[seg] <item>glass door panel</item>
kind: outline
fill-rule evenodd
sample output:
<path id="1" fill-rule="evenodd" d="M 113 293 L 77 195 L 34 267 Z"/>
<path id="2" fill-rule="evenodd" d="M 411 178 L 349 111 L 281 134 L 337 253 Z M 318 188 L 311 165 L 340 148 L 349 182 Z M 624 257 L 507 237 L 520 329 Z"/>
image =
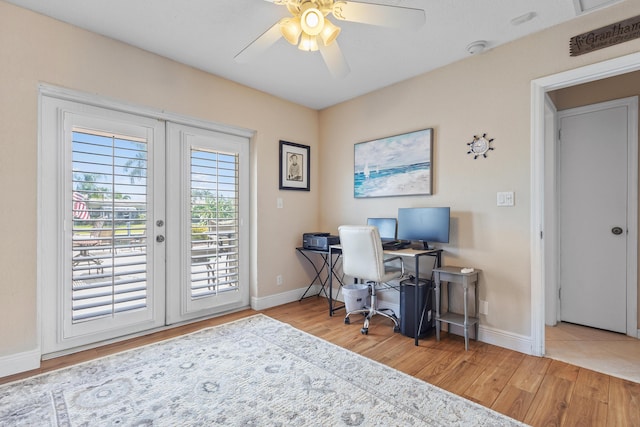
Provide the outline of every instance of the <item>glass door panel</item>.
<path id="1" fill-rule="evenodd" d="M 74 129 L 72 133 L 72 208 L 73 213 L 72 244 L 73 249 L 71 322 L 76 323 L 146 308 L 148 287 L 146 235 L 146 221 L 148 209 L 147 184 L 147 168 L 148 141 L 139 138 L 102 134 L 83 129 Z"/>
<path id="2" fill-rule="evenodd" d="M 43 253 L 42 282 L 43 354 L 51 354 L 151 329 L 165 324 L 165 290 L 164 245 L 148 237 L 164 230 L 155 224 L 164 217 L 164 178 L 165 126 L 163 122 L 135 114 L 121 112 L 62 99 L 42 97 L 41 191 L 42 205 L 39 215 L 41 243 Z"/>
<path id="3" fill-rule="evenodd" d="M 248 305 L 248 234 L 245 227 L 248 208 L 248 139 L 194 127 L 169 123 L 168 128 L 168 204 L 167 219 L 180 225 L 168 232 L 167 272 L 169 283 L 180 283 L 177 287 L 168 287 L 167 315 L 168 323 L 182 321 Z"/>

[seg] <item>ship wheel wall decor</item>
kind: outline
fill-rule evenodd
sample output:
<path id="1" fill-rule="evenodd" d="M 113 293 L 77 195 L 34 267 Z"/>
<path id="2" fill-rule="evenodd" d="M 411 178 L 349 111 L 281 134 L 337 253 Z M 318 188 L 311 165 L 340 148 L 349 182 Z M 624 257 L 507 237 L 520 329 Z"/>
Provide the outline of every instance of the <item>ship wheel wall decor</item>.
<path id="1" fill-rule="evenodd" d="M 495 149 L 491 146 L 491 142 L 494 141 L 494 138 L 487 138 L 487 134 L 485 133 L 480 136 L 474 135 L 473 140 L 466 144 L 469 146 L 469 150 L 466 154 L 472 154 L 474 159 L 474 160 L 481 156 L 486 158 L 488 151 Z"/>

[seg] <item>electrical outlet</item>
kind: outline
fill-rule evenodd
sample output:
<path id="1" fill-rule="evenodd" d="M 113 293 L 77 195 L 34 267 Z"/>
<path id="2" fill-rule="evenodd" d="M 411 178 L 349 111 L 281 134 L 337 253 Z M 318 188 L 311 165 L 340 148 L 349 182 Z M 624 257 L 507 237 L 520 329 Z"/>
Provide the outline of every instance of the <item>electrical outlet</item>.
<path id="1" fill-rule="evenodd" d="M 283 284 L 283 279 L 282 275 L 277 275 L 276 280 L 277 287 L 278 286 L 282 286 Z"/>
<path id="2" fill-rule="evenodd" d="M 488 315 L 488 301 L 482 300 L 480 300 L 479 303 L 479 314 Z"/>

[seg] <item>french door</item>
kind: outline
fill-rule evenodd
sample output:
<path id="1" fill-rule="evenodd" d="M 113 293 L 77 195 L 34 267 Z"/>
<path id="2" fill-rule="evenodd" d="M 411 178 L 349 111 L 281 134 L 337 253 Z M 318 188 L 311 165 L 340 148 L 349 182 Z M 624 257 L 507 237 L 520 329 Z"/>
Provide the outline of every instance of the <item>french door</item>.
<path id="1" fill-rule="evenodd" d="M 181 124 L 167 123 L 167 135 L 170 142 L 167 159 L 167 219 L 169 223 L 179 225 L 168 230 L 168 240 L 167 257 L 174 261 L 167 264 L 167 278 L 171 285 L 167 289 L 167 323 L 171 324 L 205 315 L 214 311 L 224 311 L 248 304 L 247 273 L 246 263 L 241 261 L 248 259 L 247 231 L 248 199 L 248 175 L 240 173 L 248 168 L 248 142 L 246 138 Z"/>
<path id="2" fill-rule="evenodd" d="M 72 100 L 41 96 L 42 113 L 39 157 L 40 185 L 39 233 L 40 239 L 39 288 L 42 311 L 42 354 L 59 353 L 178 322 L 248 305 L 248 282 L 246 262 L 248 251 L 245 216 L 248 211 L 248 138 L 185 125 L 178 125 L 143 114 L 90 105 Z"/>

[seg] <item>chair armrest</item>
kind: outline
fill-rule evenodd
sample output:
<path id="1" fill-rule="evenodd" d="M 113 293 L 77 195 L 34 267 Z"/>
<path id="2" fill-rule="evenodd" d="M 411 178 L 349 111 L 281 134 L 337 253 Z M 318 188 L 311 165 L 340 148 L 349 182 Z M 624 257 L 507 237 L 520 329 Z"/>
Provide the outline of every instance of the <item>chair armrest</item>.
<path id="1" fill-rule="evenodd" d="M 400 260 L 401 268 L 401 274 L 403 277 L 405 273 L 404 268 L 404 261 L 403 257 L 399 256 L 391 256 L 393 257 L 385 258 L 383 262 L 386 264 L 386 263 L 391 261 Z"/>

